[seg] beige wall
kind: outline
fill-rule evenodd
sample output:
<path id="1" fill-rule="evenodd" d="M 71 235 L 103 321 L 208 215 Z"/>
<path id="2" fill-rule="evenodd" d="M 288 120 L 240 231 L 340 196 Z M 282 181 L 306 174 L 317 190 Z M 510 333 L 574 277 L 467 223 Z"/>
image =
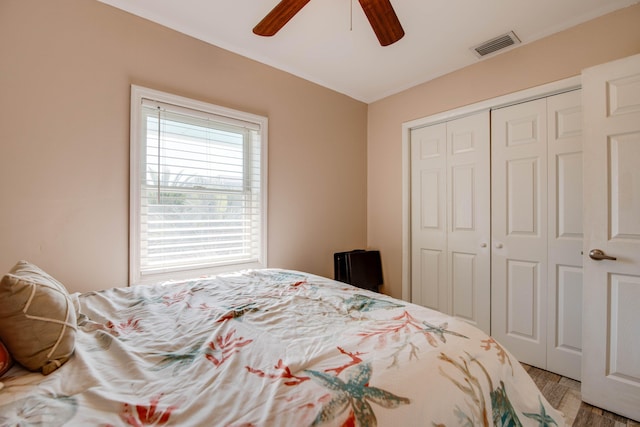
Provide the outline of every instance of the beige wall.
<path id="1" fill-rule="evenodd" d="M 640 52 L 640 5 L 635 5 L 486 60 L 369 105 L 368 120 L 368 224 L 367 245 L 381 250 L 385 280 L 385 292 L 397 297 L 401 297 L 402 267 L 402 123 L 484 100 L 577 75 L 587 67 Z"/>
<path id="2" fill-rule="evenodd" d="M 269 117 L 269 266 L 299 269 L 327 276 L 333 276 L 333 252 L 366 245 L 366 135 L 367 105 L 303 80 L 172 31 L 93 0 L 1 0 L 0 5 L 0 191 L 0 272 L 5 272 L 19 259 L 31 260 L 65 283 L 72 292 L 126 285 L 128 274 L 129 119 L 130 84 L 137 84 Z"/>
<path id="3" fill-rule="evenodd" d="M 332 277 L 332 252 L 366 246 L 381 249 L 387 294 L 401 296 L 402 228 L 402 123 L 450 109 L 579 74 L 582 68 L 640 52 L 640 5 L 628 8 L 484 61 L 367 106 L 348 97 L 146 21 L 93 0 L 1 0 L 0 5 L 0 193 L 0 272 L 6 271 L 19 259 L 29 259 L 62 280 L 72 292 L 124 285 L 128 274 L 128 213 L 129 87 L 133 83 L 269 117 L 269 266 L 299 269 Z"/>

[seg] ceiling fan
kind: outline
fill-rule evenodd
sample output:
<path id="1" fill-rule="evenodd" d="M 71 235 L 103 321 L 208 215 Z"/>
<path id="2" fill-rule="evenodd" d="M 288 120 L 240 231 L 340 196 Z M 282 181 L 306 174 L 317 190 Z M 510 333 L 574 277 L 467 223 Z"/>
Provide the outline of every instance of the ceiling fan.
<path id="1" fill-rule="evenodd" d="M 364 11 L 371 25 L 373 30 L 382 46 L 387 46 L 394 43 L 399 40 L 404 36 L 404 31 L 392 6 L 389 0 L 359 0 L 360 4 Z M 254 33 L 261 36 L 273 36 L 311 0 L 281 0 L 253 29 Z"/>

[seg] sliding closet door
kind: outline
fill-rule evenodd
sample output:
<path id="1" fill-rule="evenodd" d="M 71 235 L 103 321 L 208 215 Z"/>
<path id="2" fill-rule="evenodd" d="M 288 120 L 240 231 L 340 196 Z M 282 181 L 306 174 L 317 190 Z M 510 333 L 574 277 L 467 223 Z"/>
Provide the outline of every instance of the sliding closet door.
<path id="1" fill-rule="evenodd" d="M 546 366 L 547 264 L 547 120 L 546 99 L 541 99 L 496 110 L 492 112 L 492 261 L 492 335 L 503 344 L 522 362 L 541 367 Z"/>
<path id="2" fill-rule="evenodd" d="M 583 283 L 582 260 L 583 226 L 583 206 L 582 103 L 580 91 L 574 91 L 547 98 L 548 146 L 548 202 L 549 206 L 548 225 L 548 269 L 547 362 L 546 369 L 577 380 L 581 379 L 582 335 L 582 299 Z"/>
<path id="3" fill-rule="evenodd" d="M 486 332 L 490 332 L 490 241 L 489 112 L 483 112 L 448 122 L 411 130 L 411 147 L 412 301 L 419 304 L 453 315 L 479 327 Z"/>

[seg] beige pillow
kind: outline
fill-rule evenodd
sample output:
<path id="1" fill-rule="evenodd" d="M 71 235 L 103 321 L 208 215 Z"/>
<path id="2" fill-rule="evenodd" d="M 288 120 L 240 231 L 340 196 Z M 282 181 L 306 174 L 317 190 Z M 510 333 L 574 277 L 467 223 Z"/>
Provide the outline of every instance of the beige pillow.
<path id="1" fill-rule="evenodd" d="M 40 371 L 46 375 L 54 371 L 69 359 L 74 350 L 76 331 L 76 313 L 68 292 L 62 284 L 36 266 L 25 261 L 19 261 L 0 282 L 0 337 L 15 360 L 29 370 Z"/>

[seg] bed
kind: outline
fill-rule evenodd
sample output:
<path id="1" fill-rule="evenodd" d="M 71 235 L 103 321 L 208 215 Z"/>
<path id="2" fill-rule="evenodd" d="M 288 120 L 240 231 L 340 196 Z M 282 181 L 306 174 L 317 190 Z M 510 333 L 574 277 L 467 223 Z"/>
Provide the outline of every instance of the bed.
<path id="1" fill-rule="evenodd" d="M 144 426 L 148 425 L 213 426 L 413 426 L 564 425 L 563 416 L 547 402 L 521 365 L 496 341 L 469 324 L 430 309 L 311 274 L 283 269 L 262 269 L 209 277 L 68 295 L 77 323 L 75 330 L 67 320 L 65 328 L 74 335 L 73 352 L 45 375 L 27 370 L 16 362 L 0 379 L 5 386 L 0 392 L 0 425 L 85 426 Z"/>

